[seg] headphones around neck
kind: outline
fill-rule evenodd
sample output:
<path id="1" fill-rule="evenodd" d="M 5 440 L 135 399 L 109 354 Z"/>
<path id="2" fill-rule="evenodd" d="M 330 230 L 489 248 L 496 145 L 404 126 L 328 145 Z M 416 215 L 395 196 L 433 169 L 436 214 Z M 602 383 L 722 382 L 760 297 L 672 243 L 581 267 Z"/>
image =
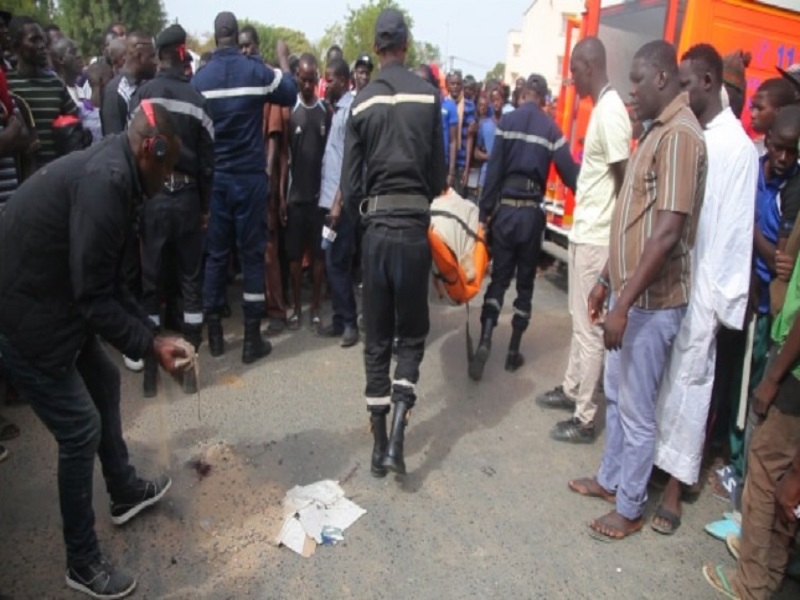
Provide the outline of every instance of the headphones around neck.
<path id="1" fill-rule="evenodd" d="M 149 125 L 155 130 L 153 135 L 144 140 L 145 150 L 158 161 L 163 161 L 166 157 L 168 150 L 168 143 L 165 137 L 159 131 L 156 120 L 153 105 L 150 100 L 142 100 L 141 107 L 147 119 Z"/>

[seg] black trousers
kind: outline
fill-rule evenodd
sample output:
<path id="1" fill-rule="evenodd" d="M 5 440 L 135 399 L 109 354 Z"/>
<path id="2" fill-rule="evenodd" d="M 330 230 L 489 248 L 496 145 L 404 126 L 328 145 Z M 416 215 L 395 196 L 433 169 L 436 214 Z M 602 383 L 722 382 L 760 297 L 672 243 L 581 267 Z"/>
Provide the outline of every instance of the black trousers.
<path id="1" fill-rule="evenodd" d="M 202 324 L 202 278 L 203 236 L 200 223 L 201 213 L 199 191 L 193 186 L 171 193 L 161 193 L 145 201 L 143 209 L 142 245 L 143 305 L 148 315 L 155 319 L 159 316 L 165 277 L 165 254 L 168 249 L 172 252 L 177 271 L 184 308 L 184 323 L 192 325 Z M 166 273 L 166 277 L 172 277 L 173 273 Z"/>
<path id="2" fill-rule="evenodd" d="M 517 330 L 526 331 L 530 320 L 535 277 L 546 224 L 543 210 L 538 206 L 515 207 L 502 205 L 491 222 L 492 238 L 491 248 L 492 254 L 492 267 L 491 280 L 484 298 L 481 320 L 491 320 L 495 326 L 502 308 L 505 294 L 516 271 L 516 281 L 517 297 L 514 303 L 514 315 L 512 321 L 512 327 Z"/>
<path id="3" fill-rule="evenodd" d="M 369 409 L 388 407 L 391 401 L 401 400 L 412 406 L 416 400 L 415 387 L 419 377 L 419 368 L 423 359 L 425 340 L 429 331 L 428 283 L 430 278 L 431 254 L 427 236 L 427 227 L 422 224 L 406 227 L 393 228 L 377 223 L 372 223 L 367 226 L 363 239 L 362 258 L 363 284 L 363 316 L 365 336 L 366 401 Z M 393 381 L 390 377 L 393 339 L 397 336 L 397 363 Z"/>

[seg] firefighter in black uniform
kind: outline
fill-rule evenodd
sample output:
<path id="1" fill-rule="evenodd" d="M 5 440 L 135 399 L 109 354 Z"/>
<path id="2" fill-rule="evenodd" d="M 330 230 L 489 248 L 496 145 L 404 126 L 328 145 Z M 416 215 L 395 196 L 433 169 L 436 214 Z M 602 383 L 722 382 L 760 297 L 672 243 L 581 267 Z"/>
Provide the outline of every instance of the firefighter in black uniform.
<path id="1" fill-rule="evenodd" d="M 360 92 L 352 105 L 346 136 L 341 185 L 344 204 L 352 214 L 361 213 L 365 228 L 362 255 L 365 342 L 366 398 L 374 439 L 371 470 L 376 477 L 386 476 L 387 470 L 405 474 L 403 451 L 404 430 L 416 397 L 415 391 L 429 327 L 428 290 L 431 256 L 427 235 L 430 219 L 430 203 L 447 185 L 439 98 L 435 90 L 405 67 L 408 42 L 408 29 L 401 13 L 389 8 L 381 13 L 376 23 L 375 50 L 379 56 L 381 69 L 377 78 Z M 393 381 L 389 374 L 395 330 L 397 337 L 397 364 Z M 395 406 L 390 438 L 387 434 L 386 418 L 391 403 Z"/>
<path id="2" fill-rule="evenodd" d="M 161 291 L 166 277 L 174 277 L 174 273 L 164 273 L 164 251 L 173 253 L 183 301 L 183 317 L 182 334 L 197 349 L 201 342 L 203 320 L 201 267 L 203 247 L 202 221 L 206 218 L 212 183 L 214 158 L 213 123 L 206 109 L 206 99 L 189 84 L 184 72 L 186 32 L 180 25 L 171 25 L 155 39 L 161 68 L 156 77 L 138 88 L 131 100 L 131 115 L 137 110 L 143 100 L 163 106 L 171 113 L 178 126 L 182 146 L 179 160 L 173 174 L 167 179 L 161 192 L 144 205 L 142 220 L 143 306 L 156 327 L 160 326 Z M 152 359 L 145 361 L 144 397 L 155 396 L 157 388 L 157 363 Z M 185 393 L 195 393 L 197 388 L 195 373 L 191 371 L 184 376 L 183 385 Z"/>
<path id="3" fill-rule="evenodd" d="M 563 181 L 570 189 L 575 190 L 578 169 L 569 152 L 568 145 L 557 125 L 540 108 L 548 92 L 547 83 L 541 75 L 529 76 L 522 88 L 519 108 L 503 117 L 498 126 L 487 172 L 485 187 L 479 204 L 481 221 L 491 230 L 492 275 L 484 300 L 481 317 L 482 328 L 480 342 L 469 366 L 469 376 L 476 381 L 480 380 L 490 352 L 492 331 L 496 327 L 505 294 L 516 271 L 517 298 L 514 304 L 513 329 L 505 366 L 507 371 L 515 371 L 525 362 L 519 351 L 521 338 L 529 323 L 535 275 L 546 223 L 543 207 L 543 192 L 552 162 Z"/>

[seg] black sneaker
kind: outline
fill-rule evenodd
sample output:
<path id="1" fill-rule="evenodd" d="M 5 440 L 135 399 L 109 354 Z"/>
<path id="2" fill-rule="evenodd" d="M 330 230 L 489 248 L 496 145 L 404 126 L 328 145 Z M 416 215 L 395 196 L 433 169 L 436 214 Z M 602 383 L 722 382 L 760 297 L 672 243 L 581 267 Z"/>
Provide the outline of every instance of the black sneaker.
<path id="1" fill-rule="evenodd" d="M 574 411 L 576 407 L 576 402 L 566 394 L 562 385 L 560 385 L 553 389 L 536 398 L 536 403 L 543 408 L 554 409 L 558 409 Z"/>
<path id="2" fill-rule="evenodd" d="M 333 323 L 331 323 L 323 327 L 317 328 L 317 334 L 319 337 L 332 338 L 337 338 L 343 335 L 344 331 L 344 327 L 338 326 Z"/>
<path id="3" fill-rule="evenodd" d="M 557 423 L 550 433 L 550 437 L 557 441 L 579 444 L 592 444 L 595 440 L 595 429 L 593 424 L 587 425 L 583 425 L 578 419 L 574 418 Z"/>
<path id="4" fill-rule="evenodd" d="M 125 597 L 133 592 L 137 583 L 135 578 L 121 570 L 115 569 L 105 558 L 101 558 L 96 562 L 84 567 L 69 567 L 66 573 L 66 584 L 70 588 L 86 594 L 94 598 L 107 599 L 116 599 Z"/>
<path id="5" fill-rule="evenodd" d="M 123 525 L 146 508 L 158 502 L 170 488 L 171 480 L 167 475 L 162 475 L 154 481 L 147 481 L 139 478 L 125 498 L 112 500 L 111 515 L 112 522 L 116 525 Z"/>
<path id="6" fill-rule="evenodd" d="M 353 327 L 345 327 L 340 344 L 341 348 L 348 348 L 353 346 L 357 344 L 359 340 L 359 332 L 357 328 Z"/>

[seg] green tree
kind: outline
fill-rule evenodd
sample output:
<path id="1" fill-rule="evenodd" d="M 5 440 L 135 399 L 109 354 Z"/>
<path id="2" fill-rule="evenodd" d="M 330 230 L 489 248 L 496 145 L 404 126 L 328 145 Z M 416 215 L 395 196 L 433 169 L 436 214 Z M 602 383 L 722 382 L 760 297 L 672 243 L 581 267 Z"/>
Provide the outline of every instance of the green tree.
<path id="1" fill-rule="evenodd" d="M 162 0 L 59 0 L 57 21 L 66 35 L 73 39 L 87 57 L 98 54 L 102 50 L 104 30 L 113 22 L 123 22 L 129 31 L 142 31 L 154 36 L 165 27 L 166 19 Z"/>
<path id="2" fill-rule="evenodd" d="M 328 27 L 325 32 L 316 45 L 316 54 L 321 60 L 325 59 L 328 49 L 334 45 L 343 46 L 345 34 L 343 24 L 336 22 Z"/>
<path id="3" fill-rule="evenodd" d="M 52 0 L 3 0 L 3 9 L 12 13 L 12 15 L 29 16 L 35 19 L 44 26 L 48 24 L 52 21 L 55 12 L 55 2 Z"/>
<path id="4" fill-rule="evenodd" d="M 505 73 L 505 63 L 501 62 L 497 62 L 493 69 L 487 72 L 484 81 L 495 80 L 502 81 L 504 77 Z"/>
<path id="5" fill-rule="evenodd" d="M 304 53 L 316 54 L 316 48 L 308 39 L 304 33 L 287 27 L 268 25 L 254 21 L 244 20 L 239 24 L 240 31 L 243 26 L 250 24 L 255 28 L 259 37 L 261 55 L 266 62 L 277 66 L 276 47 L 278 40 L 283 40 L 288 45 L 290 53 L 297 55 Z"/>
<path id="6" fill-rule="evenodd" d="M 432 64 L 432 63 L 439 64 L 441 61 L 441 52 L 438 46 L 429 42 L 415 41 L 414 46 L 416 59 L 419 63 Z"/>
<path id="7" fill-rule="evenodd" d="M 376 21 L 383 9 L 392 8 L 398 10 L 403 14 L 411 36 L 413 25 L 413 20 L 408 12 L 404 9 L 394 0 L 370 0 L 358 8 L 349 8 L 343 27 L 342 46 L 345 58 L 349 61 L 354 60 L 356 56 L 363 52 L 367 52 L 372 55 L 374 61 L 377 65 L 377 57 L 373 51 Z M 416 46 L 410 38 L 407 59 L 408 64 L 412 65 L 417 64 Z"/>

